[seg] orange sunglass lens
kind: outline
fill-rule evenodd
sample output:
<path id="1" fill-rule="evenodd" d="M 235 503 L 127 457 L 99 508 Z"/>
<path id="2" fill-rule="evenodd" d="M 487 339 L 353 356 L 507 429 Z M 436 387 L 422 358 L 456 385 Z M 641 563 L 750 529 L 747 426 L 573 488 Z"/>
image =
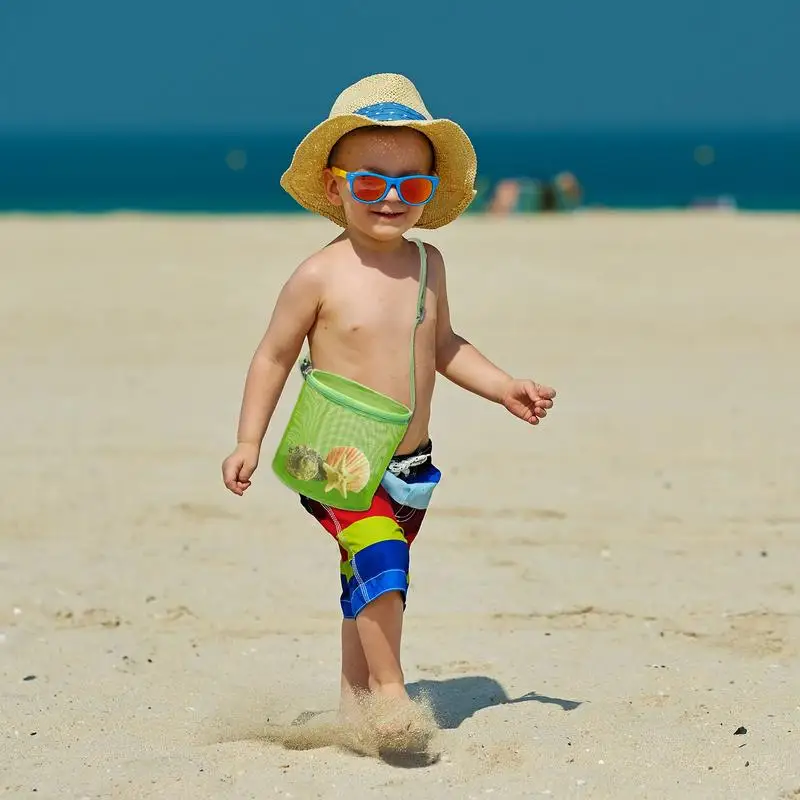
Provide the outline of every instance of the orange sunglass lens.
<path id="1" fill-rule="evenodd" d="M 404 181 L 400 186 L 402 199 L 409 203 L 414 204 L 423 203 L 429 199 L 433 190 L 433 183 L 427 178 L 411 178 Z"/>
<path id="2" fill-rule="evenodd" d="M 354 177 L 352 186 L 355 197 L 363 201 L 370 202 L 374 201 L 381 197 L 384 193 L 387 185 L 385 180 L 374 176 L 363 175 Z"/>

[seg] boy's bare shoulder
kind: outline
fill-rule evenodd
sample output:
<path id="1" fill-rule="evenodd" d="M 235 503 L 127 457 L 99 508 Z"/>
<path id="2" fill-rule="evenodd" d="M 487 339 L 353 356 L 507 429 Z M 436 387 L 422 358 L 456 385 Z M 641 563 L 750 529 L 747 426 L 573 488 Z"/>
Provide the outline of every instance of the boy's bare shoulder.
<path id="1" fill-rule="evenodd" d="M 434 245 L 429 242 L 424 241 L 422 242 L 425 247 L 429 263 L 432 261 L 441 266 L 444 264 L 444 257 L 440 250 Z"/>
<path id="2" fill-rule="evenodd" d="M 352 257 L 352 249 L 347 242 L 333 242 L 310 255 L 301 262 L 296 268 L 292 276 L 297 276 L 299 280 L 317 283 L 321 285 L 324 280 L 337 265 Z"/>
<path id="3" fill-rule="evenodd" d="M 308 256 L 296 266 L 288 281 L 295 286 L 307 289 L 320 291 L 324 288 L 326 281 L 335 263 L 341 260 L 342 254 L 333 252 L 330 246 L 319 250 Z"/>
<path id="4" fill-rule="evenodd" d="M 434 280 L 439 281 L 444 274 L 445 270 L 444 256 L 439 249 L 431 243 L 422 241 L 426 250 L 428 269 Z"/>

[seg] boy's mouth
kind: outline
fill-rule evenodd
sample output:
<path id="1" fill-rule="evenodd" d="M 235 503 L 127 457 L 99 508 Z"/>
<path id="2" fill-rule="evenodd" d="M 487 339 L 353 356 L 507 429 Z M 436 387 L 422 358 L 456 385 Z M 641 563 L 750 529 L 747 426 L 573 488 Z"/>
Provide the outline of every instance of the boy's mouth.
<path id="1" fill-rule="evenodd" d="M 381 218 L 389 220 L 398 218 L 404 215 L 405 211 L 379 211 L 378 210 L 371 212 Z"/>

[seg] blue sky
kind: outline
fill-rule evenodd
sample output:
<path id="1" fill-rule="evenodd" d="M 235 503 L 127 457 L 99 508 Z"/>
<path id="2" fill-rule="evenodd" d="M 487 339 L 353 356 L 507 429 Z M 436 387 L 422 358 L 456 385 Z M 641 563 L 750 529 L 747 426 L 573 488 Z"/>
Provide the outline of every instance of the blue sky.
<path id="1" fill-rule="evenodd" d="M 691 125 L 800 124 L 800 0 L 665 0 L 659 3 L 640 0 L 509 0 L 493 3 L 444 0 L 411 0 L 404 4 L 355 0 L 288 2 L 281 0 L 116 0 L 4 0 L 0 5 L 0 129 L 62 129 L 226 127 L 298 128 L 323 118 L 339 90 L 370 71 L 399 71 L 414 79 L 433 114 L 451 117 L 474 129 Z"/>

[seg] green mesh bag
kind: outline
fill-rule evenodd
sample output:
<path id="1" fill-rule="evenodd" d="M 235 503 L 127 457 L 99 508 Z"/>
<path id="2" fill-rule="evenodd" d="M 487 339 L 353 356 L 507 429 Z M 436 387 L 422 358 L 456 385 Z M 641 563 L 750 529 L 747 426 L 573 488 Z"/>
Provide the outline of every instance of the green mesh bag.
<path id="1" fill-rule="evenodd" d="M 415 402 L 415 365 L 414 346 L 416 329 L 424 316 L 427 269 L 424 245 L 415 239 L 420 252 L 420 274 L 416 321 L 412 332 L 410 368 L 411 408 L 348 378 L 311 367 L 307 360 L 301 365 L 304 381 L 272 463 L 273 471 L 284 484 L 297 493 L 332 507 L 350 510 L 367 510 L 390 461 L 407 430 Z"/>

